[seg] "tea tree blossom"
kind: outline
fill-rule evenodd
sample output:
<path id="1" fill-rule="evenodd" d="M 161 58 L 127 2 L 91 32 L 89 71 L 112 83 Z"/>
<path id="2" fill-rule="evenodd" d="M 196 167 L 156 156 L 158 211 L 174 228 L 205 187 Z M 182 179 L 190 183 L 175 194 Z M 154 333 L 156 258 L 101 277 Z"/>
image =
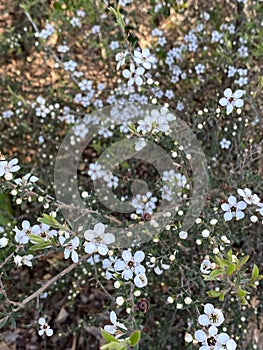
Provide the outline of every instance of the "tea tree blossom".
<path id="1" fill-rule="evenodd" d="M 113 311 L 111 311 L 110 314 L 110 320 L 112 324 L 113 325 L 105 325 L 104 328 L 105 331 L 113 335 L 117 338 L 121 337 L 127 329 L 125 325 L 117 321 L 117 316 L 115 312 Z"/>
<path id="2" fill-rule="evenodd" d="M 201 273 L 206 274 L 210 274 L 211 270 L 211 264 L 210 260 L 206 259 L 204 259 L 201 264 L 200 269 Z"/>
<path id="3" fill-rule="evenodd" d="M 119 70 L 121 66 L 125 64 L 125 59 L 128 54 L 128 51 L 124 51 L 126 52 L 120 52 L 116 54 L 115 59 L 118 63 L 117 64 L 116 69 Z"/>
<path id="4" fill-rule="evenodd" d="M 227 138 L 223 138 L 220 142 L 220 145 L 222 149 L 229 149 L 231 145 L 231 141 L 226 139 Z"/>
<path id="5" fill-rule="evenodd" d="M 115 273 L 115 264 L 117 260 L 117 257 L 111 256 L 109 256 L 109 257 L 103 260 L 102 265 L 103 269 L 106 269 L 106 277 L 107 279 L 111 279 Z"/>
<path id="6" fill-rule="evenodd" d="M 128 78 L 128 86 L 132 86 L 135 83 L 139 86 L 143 85 L 143 78 L 142 78 L 145 71 L 145 69 L 141 67 L 135 68 L 135 66 L 132 62 L 130 65 L 130 70 L 126 69 L 122 72 L 122 74 L 127 80 Z"/>
<path id="7" fill-rule="evenodd" d="M 157 198 L 156 197 L 152 197 L 152 193 L 150 191 L 145 194 L 146 195 L 138 194 L 135 196 L 136 197 L 132 199 L 131 204 L 136 210 L 136 213 L 144 215 L 145 214 L 149 214 L 151 215 L 156 207 Z"/>
<path id="8" fill-rule="evenodd" d="M 40 237 L 45 241 L 51 240 L 49 239 L 57 236 L 57 230 L 53 229 L 51 229 L 49 225 L 42 223 L 39 225 L 35 225 L 31 228 L 31 232 L 32 234 Z M 29 240 L 33 243 L 35 243 L 34 241 L 34 237 Z"/>
<path id="9" fill-rule="evenodd" d="M 65 247 L 64 254 L 64 258 L 67 259 L 71 256 L 72 261 L 76 263 L 78 262 L 79 258 L 78 259 L 78 254 L 76 251 L 79 245 L 80 241 L 78 237 L 77 236 L 69 240 L 70 236 L 71 235 L 67 232 L 65 232 L 65 234 L 59 236 L 59 241 L 62 246 Z"/>
<path id="10" fill-rule="evenodd" d="M 0 162 L 0 177 L 4 176 L 6 180 L 10 180 L 13 178 L 13 174 L 11 173 L 17 172 L 20 168 L 20 166 L 18 164 L 18 160 L 19 159 L 15 158 L 10 161 L 2 160 Z"/>
<path id="11" fill-rule="evenodd" d="M 207 333 L 205 331 L 201 330 L 197 330 L 195 333 L 195 338 L 198 342 L 202 343 L 202 346 L 198 349 L 201 350 L 220 350 L 224 349 L 231 350 L 235 350 L 236 348 L 236 344 L 234 340 L 230 338 L 228 334 L 226 333 L 222 333 L 218 334 L 218 330 L 216 326 L 212 326 L 208 328 Z"/>
<path id="12" fill-rule="evenodd" d="M 134 53 L 134 60 L 138 65 L 142 65 L 145 69 L 149 69 L 151 68 L 153 63 L 155 63 L 155 57 L 151 55 L 150 50 L 146 48 L 147 49 L 144 49 L 140 52 L 139 50 L 135 50 Z"/>
<path id="13" fill-rule="evenodd" d="M 244 190 L 240 189 L 237 190 L 238 194 L 243 198 L 246 203 L 250 205 L 254 204 L 255 205 L 260 206 L 260 199 L 257 194 L 252 194 L 252 191 L 250 189 L 246 188 Z"/>
<path id="14" fill-rule="evenodd" d="M 246 216 L 245 215 L 243 211 L 247 207 L 247 203 L 243 201 L 239 201 L 238 203 L 236 197 L 232 196 L 231 195 L 228 199 L 228 203 L 223 203 L 221 206 L 222 210 L 225 211 L 224 216 L 225 221 L 230 221 L 234 216 L 238 220 L 242 219 Z"/>
<path id="15" fill-rule="evenodd" d="M 68 71 L 74 72 L 76 70 L 77 64 L 75 61 L 71 60 L 70 60 L 66 62 L 64 62 L 64 68 L 67 72 Z"/>
<path id="16" fill-rule="evenodd" d="M 26 244 L 29 242 L 29 238 L 28 235 L 31 234 L 31 226 L 29 221 L 25 220 L 22 223 L 22 227 L 21 231 L 16 225 L 15 228 L 12 230 L 16 233 L 15 238 L 16 242 L 20 244 Z"/>
<path id="17" fill-rule="evenodd" d="M 31 267 L 32 267 L 32 261 L 31 261 L 33 257 L 33 255 L 31 254 L 27 255 L 23 255 L 25 256 L 16 255 L 14 258 L 14 261 L 17 266 L 20 266 L 25 265 Z"/>
<path id="18" fill-rule="evenodd" d="M 224 97 L 219 100 L 219 104 L 222 106 L 226 106 L 227 108 L 227 114 L 231 114 L 234 108 L 234 107 L 239 108 L 241 108 L 244 104 L 243 100 L 240 98 L 243 96 L 244 92 L 243 90 L 237 90 L 233 93 L 231 89 L 229 88 L 228 88 L 224 90 Z"/>
<path id="19" fill-rule="evenodd" d="M 44 29 L 43 29 L 39 32 L 36 33 L 35 36 L 42 39 L 46 39 L 55 33 L 55 29 L 53 25 L 47 22 Z"/>
<path id="20" fill-rule="evenodd" d="M 14 180 L 15 183 L 20 186 L 28 186 L 29 190 L 31 190 L 33 189 L 32 185 L 39 180 L 39 178 L 35 176 L 30 173 L 25 174 L 22 178 L 18 178 Z"/>
<path id="21" fill-rule="evenodd" d="M 101 255 L 105 255 L 107 254 L 109 249 L 107 245 L 112 244 L 115 240 L 115 236 L 111 233 L 105 233 L 105 225 L 101 223 L 99 223 L 95 225 L 93 230 L 89 230 L 85 231 L 84 236 L 87 242 L 86 241 L 85 248 L 85 252 L 91 254 L 97 251 Z"/>
<path id="22" fill-rule="evenodd" d="M 122 254 L 122 259 L 118 259 L 115 264 L 115 267 L 114 265 L 116 271 L 122 271 L 122 277 L 126 280 L 130 280 L 133 276 L 134 272 L 136 274 L 144 274 L 145 272 L 145 268 L 144 266 L 140 264 L 144 259 L 145 255 L 143 251 L 137 251 L 133 257 L 131 253 L 129 250 L 125 250 Z"/>
<path id="23" fill-rule="evenodd" d="M 105 171 L 101 165 L 97 163 L 93 163 L 89 165 L 88 175 L 92 178 L 90 179 L 95 180 L 101 178 L 105 175 Z"/>
<path id="24" fill-rule="evenodd" d="M 42 336 L 45 334 L 50 337 L 51 336 L 53 335 L 53 328 L 52 330 L 46 321 L 47 320 L 43 317 L 42 317 L 38 320 L 38 324 L 40 325 L 40 328 L 38 332 L 39 335 Z"/>
<path id="25" fill-rule="evenodd" d="M 204 305 L 204 314 L 200 315 L 198 319 L 198 322 L 203 326 L 207 326 L 211 325 L 217 327 L 221 325 L 224 321 L 224 316 L 221 310 L 214 307 L 212 304 L 208 303 Z"/>

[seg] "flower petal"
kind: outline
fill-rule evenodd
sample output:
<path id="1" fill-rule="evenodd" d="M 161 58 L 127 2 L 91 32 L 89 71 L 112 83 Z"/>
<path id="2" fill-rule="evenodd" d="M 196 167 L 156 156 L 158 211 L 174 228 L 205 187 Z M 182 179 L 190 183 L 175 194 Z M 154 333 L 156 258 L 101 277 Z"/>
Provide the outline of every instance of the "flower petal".
<path id="1" fill-rule="evenodd" d="M 134 255 L 134 261 L 137 262 L 141 262 L 143 261 L 145 257 L 145 253 L 142 251 L 137 251 Z"/>

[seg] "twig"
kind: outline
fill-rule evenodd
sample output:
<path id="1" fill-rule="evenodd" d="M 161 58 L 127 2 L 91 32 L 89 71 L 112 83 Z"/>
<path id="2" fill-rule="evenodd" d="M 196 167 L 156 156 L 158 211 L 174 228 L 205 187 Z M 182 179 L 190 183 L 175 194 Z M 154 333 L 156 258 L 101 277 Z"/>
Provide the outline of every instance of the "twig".
<path id="1" fill-rule="evenodd" d="M 45 283 L 45 284 L 32 294 L 26 298 L 21 302 L 15 302 L 15 303 L 20 306 L 15 310 L 14 311 L 16 312 L 22 308 L 31 301 L 37 297 L 41 294 L 53 284 L 62 277 L 66 274 L 67 274 L 71 271 L 82 262 L 86 260 L 89 256 L 90 258 L 90 254 L 85 254 L 77 263 L 73 263 L 58 274 Z"/>

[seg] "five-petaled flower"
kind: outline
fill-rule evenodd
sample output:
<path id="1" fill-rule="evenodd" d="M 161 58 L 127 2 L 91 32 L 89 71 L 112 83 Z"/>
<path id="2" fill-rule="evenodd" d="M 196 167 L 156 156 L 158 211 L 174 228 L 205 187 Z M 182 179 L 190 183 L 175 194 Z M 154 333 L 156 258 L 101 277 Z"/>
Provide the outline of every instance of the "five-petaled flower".
<path id="1" fill-rule="evenodd" d="M 91 254 L 97 251 L 101 255 L 105 255 L 107 254 L 109 249 L 106 245 L 112 244 L 115 240 L 115 236 L 111 233 L 105 233 L 105 225 L 101 223 L 97 223 L 94 227 L 94 229 L 85 231 L 84 236 L 87 241 L 85 245 L 85 252 Z"/>
<path id="2" fill-rule="evenodd" d="M 231 89 L 229 88 L 228 88 L 224 90 L 224 97 L 219 100 L 219 104 L 222 106 L 226 106 L 227 108 L 227 114 L 233 113 L 232 112 L 234 107 L 239 108 L 241 108 L 244 104 L 243 100 L 240 98 L 243 96 L 244 92 L 243 90 L 237 90 L 233 93 Z"/>
<path id="3" fill-rule="evenodd" d="M 224 219 L 225 221 L 229 221 L 232 220 L 233 217 L 236 217 L 237 220 L 243 219 L 245 216 L 243 210 L 246 209 L 247 205 L 245 201 L 239 201 L 238 203 L 236 197 L 232 196 L 231 195 L 228 199 L 228 203 L 223 203 L 221 206 L 222 210 L 225 211 L 224 215 Z"/>
<path id="4" fill-rule="evenodd" d="M 72 261 L 76 263 L 77 263 L 79 259 L 76 250 L 78 248 L 80 241 L 78 237 L 76 235 L 74 238 L 70 239 L 70 234 L 67 232 L 65 232 L 65 234 L 59 236 L 59 241 L 62 246 L 65 247 L 64 254 L 64 258 L 67 259 L 71 256 Z"/>
<path id="5" fill-rule="evenodd" d="M 144 274 L 145 272 L 145 268 L 144 266 L 140 264 L 144 259 L 145 255 L 143 251 L 137 251 L 133 257 L 131 253 L 129 250 L 125 250 L 122 254 L 122 259 L 124 260 L 119 259 L 116 261 L 115 266 L 115 270 L 118 271 L 122 271 L 122 276 L 125 280 L 129 280 L 133 277 L 133 273 L 138 274 Z"/>
<path id="6" fill-rule="evenodd" d="M 136 68 L 134 64 L 132 62 L 130 65 L 130 70 L 126 69 L 122 72 L 123 76 L 127 79 L 129 79 L 128 82 L 128 86 L 132 86 L 135 83 L 139 86 L 143 85 L 143 79 L 142 77 L 145 71 L 146 70 L 142 67 L 140 67 Z"/>
<path id="7" fill-rule="evenodd" d="M 221 310 L 214 307 L 212 304 L 208 303 L 204 305 L 204 314 L 200 315 L 198 319 L 198 322 L 203 326 L 207 326 L 211 325 L 217 327 L 221 325 L 224 321 L 224 316 Z"/>

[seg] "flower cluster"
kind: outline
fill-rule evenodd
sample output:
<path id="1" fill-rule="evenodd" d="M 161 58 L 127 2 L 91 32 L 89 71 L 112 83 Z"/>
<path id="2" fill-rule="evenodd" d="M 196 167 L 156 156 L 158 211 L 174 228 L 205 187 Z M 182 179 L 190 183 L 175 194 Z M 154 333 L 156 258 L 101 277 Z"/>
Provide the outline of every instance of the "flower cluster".
<path id="1" fill-rule="evenodd" d="M 251 222 L 257 222 L 259 219 L 258 214 L 263 217 L 263 204 L 261 200 L 257 194 L 253 194 L 249 188 L 239 189 L 238 188 L 237 193 L 243 198 L 239 202 L 236 197 L 232 195 L 228 197 L 228 203 L 224 203 L 220 206 L 224 212 L 224 221 L 231 221 L 234 217 L 238 220 L 243 219 L 245 216 L 244 210 L 249 206 L 256 209 L 254 214 L 250 216 Z M 263 224 L 263 219 L 262 222 Z"/>
<path id="2" fill-rule="evenodd" d="M 223 323 L 225 319 L 223 314 L 221 310 L 216 308 L 211 304 L 207 303 L 204 307 L 204 314 L 200 315 L 198 319 L 199 324 L 204 328 L 201 330 L 197 330 L 195 333 L 195 339 L 203 345 L 198 350 L 221 350 L 225 349 L 230 350 L 235 350 L 237 345 L 235 341 L 225 332 L 219 333 L 218 327 Z"/>
<path id="3" fill-rule="evenodd" d="M 120 275 L 126 281 L 133 279 L 134 284 L 139 288 L 145 287 L 148 282 L 145 272 L 146 272 L 145 267 L 140 263 L 144 260 L 145 256 L 144 251 L 136 251 L 133 256 L 129 250 L 124 250 L 122 254 L 122 258 L 108 257 L 110 258 L 103 261 L 103 268 L 107 270 L 106 273 L 106 277 L 109 279 Z"/>

